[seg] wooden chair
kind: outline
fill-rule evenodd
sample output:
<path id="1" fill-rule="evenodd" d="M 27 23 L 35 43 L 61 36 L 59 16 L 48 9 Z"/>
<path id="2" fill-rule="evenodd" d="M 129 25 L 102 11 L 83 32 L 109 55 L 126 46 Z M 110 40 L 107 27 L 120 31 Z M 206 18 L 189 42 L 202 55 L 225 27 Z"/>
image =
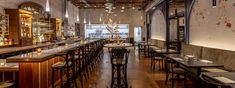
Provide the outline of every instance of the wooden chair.
<path id="1" fill-rule="evenodd" d="M 203 74 L 199 76 L 201 77 L 200 78 L 202 83 L 202 88 L 233 88 L 231 86 L 223 84 L 218 83 L 216 80 L 214 80 L 211 78 Z"/>
<path id="2" fill-rule="evenodd" d="M 180 75 L 184 77 L 184 84 L 185 88 L 186 88 L 187 74 L 185 70 L 180 67 L 177 66 L 176 62 L 175 62 L 172 60 L 168 58 L 166 58 L 165 62 L 166 76 L 166 83 L 165 81 L 166 85 L 166 87 L 169 79 L 169 75 L 171 74 L 172 84 L 172 88 L 174 88 L 174 82 L 175 78 L 180 76 Z"/>
<path id="3" fill-rule="evenodd" d="M 110 52 L 110 56 L 112 67 L 112 77 L 111 88 L 126 88 L 128 87 L 127 72 L 127 67 L 128 59 L 130 51 L 126 49 L 122 48 L 115 48 L 117 49 L 112 49 Z M 120 80 L 121 80 L 123 81 L 119 83 Z M 120 73 L 122 74 L 119 74 Z M 119 77 L 120 76 L 122 77 Z"/>

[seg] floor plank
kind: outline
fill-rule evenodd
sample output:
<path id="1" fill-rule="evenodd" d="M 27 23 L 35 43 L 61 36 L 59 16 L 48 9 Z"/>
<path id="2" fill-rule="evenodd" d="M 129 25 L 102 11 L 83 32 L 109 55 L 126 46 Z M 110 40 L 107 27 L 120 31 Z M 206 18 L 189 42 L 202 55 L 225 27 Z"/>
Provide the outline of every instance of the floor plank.
<path id="1" fill-rule="evenodd" d="M 153 72 L 150 68 L 150 59 L 142 56 L 139 59 L 138 55 L 139 57 L 137 50 L 134 50 L 134 48 L 131 48 L 131 51 L 128 63 L 128 77 L 129 85 L 133 88 L 166 88 L 165 83 L 165 73 L 161 71 L 158 71 L 158 68 L 154 71 Z M 100 63 L 95 69 L 91 75 L 89 80 L 86 84 L 85 82 L 85 88 L 107 88 L 110 86 L 111 82 L 111 65 L 108 52 L 107 53 L 107 49 L 105 49 L 104 57 Z M 184 84 L 183 81 L 181 82 L 175 82 L 175 88 L 183 88 Z M 189 88 L 191 88 L 195 85 L 193 82 L 189 81 L 187 82 L 187 86 L 192 86 Z M 170 88 L 171 87 L 171 83 L 169 82 L 167 86 Z M 159 66 L 155 66 L 157 67 Z"/>

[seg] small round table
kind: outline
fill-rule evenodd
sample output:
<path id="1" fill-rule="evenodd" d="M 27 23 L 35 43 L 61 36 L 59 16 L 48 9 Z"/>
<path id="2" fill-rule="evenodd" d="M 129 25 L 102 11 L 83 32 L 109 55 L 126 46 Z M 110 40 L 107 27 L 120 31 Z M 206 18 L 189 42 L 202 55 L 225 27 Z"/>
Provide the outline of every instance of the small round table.
<path id="1" fill-rule="evenodd" d="M 113 43 L 108 43 L 110 44 L 105 44 L 104 47 L 111 48 L 124 48 L 131 47 L 133 45 L 129 43 L 119 43 L 121 44 Z"/>

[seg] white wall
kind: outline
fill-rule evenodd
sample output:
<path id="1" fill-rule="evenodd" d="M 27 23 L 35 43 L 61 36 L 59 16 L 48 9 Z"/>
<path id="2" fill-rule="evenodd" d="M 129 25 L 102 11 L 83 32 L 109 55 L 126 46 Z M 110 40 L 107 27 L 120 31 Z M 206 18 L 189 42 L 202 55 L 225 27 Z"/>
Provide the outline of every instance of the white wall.
<path id="1" fill-rule="evenodd" d="M 139 11 L 136 9 L 130 9 L 132 8 L 125 9 L 125 11 L 124 12 L 120 12 L 120 8 L 118 8 L 113 12 L 118 16 L 107 16 L 107 12 L 106 14 L 105 9 L 80 9 L 80 21 L 82 25 L 81 27 L 83 27 L 80 29 L 83 29 L 84 25 L 83 23 L 84 17 L 84 13 L 86 14 L 87 22 L 88 23 L 89 16 L 90 14 L 91 24 L 101 24 L 104 22 L 100 22 L 99 19 L 102 13 L 103 17 L 102 15 L 102 21 L 106 20 L 106 24 L 109 17 L 113 18 L 113 21 L 117 21 L 118 23 L 120 21 L 121 24 L 129 24 L 129 35 L 130 37 L 134 37 L 134 27 L 137 26 L 141 26 L 143 31 L 143 36 L 145 36 L 144 33 L 145 35 L 144 23 L 145 19 L 144 21 L 144 16 L 143 11 Z M 84 30 L 81 30 L 83 32 L 84 34 Z M 143 17 L 141 20 L 141 16 Z"/>
<path id="2" fill-rule="evenodd" d="M 192 12 L 190 24 L 190 44 L 195 45 L 222 49 L 235 51 L 235 25 L 234 27 L 235 19 L 235 14 L 234 10 L 235 8 L 233 5 L 235 2 L 235 0 L 226 0 L 228 1 L 221 0 L 221 3 L 219 3 L 219 0 L 217 0 L 217 6 L 216 8 L 212 8 L 212 1 L 210 0 L 197 0 L 197 2 L 196 2 Z M 225 26 L 230 24 L 226 24 L 226 22 L 230 22 L 231 24 L 231 28 Z M 225 7 L 225 8 L 223 7 L 224 5 Z"/>
<path id="3" fill-rule="evenodd" d="M 157 10 L 153 13 L 151 24 L 151 39 L 163 40 L 164 42 L 166 39 L 166 25 L 165 27 L 166 23 L 164 18 L 164 14 L 161 12 L 163 11 Z"/>

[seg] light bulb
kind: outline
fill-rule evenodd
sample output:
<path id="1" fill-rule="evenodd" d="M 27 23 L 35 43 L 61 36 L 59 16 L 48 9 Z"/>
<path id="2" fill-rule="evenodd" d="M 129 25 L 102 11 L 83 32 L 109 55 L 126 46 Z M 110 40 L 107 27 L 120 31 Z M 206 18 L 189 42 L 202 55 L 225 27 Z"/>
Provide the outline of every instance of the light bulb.
<path id="1" fill-rule="evenodd" d="M 99 19 L 100 23 L 102 20 L 101 16 Z"/>
<path id="2" fill-rule="evenodd" d="M 122 5 L 121 9 L 125 9 L 124 5 L 123 7 Z"/>
<path id="3" fill-rule="evenodd" d="M 81 21 L 80 20 L 78 16 L 77 18 L 77 22 Z"/>
<path id="4" fill-rule="evenodd" d="M 50 12 L 50 5 L 49 0 L 47 0 L 46 3 L 46 12 Z"/>
<path id="5" fill-rule="evenodd" d="M 66 10 L 65 17 L 68 18 L 69 17 L 67 8 Z"/>
<path id="6" fill-rule="evenodd" d="M 88 23 L 86 21 L 86 16 L 84 12 L 84 24 Z"/>
<path id="7" fill-rule="evenodd" d="M 77 9 L 77 22 L 81 21 L 80 20 L 79 15 L 79 9 Z"/>

